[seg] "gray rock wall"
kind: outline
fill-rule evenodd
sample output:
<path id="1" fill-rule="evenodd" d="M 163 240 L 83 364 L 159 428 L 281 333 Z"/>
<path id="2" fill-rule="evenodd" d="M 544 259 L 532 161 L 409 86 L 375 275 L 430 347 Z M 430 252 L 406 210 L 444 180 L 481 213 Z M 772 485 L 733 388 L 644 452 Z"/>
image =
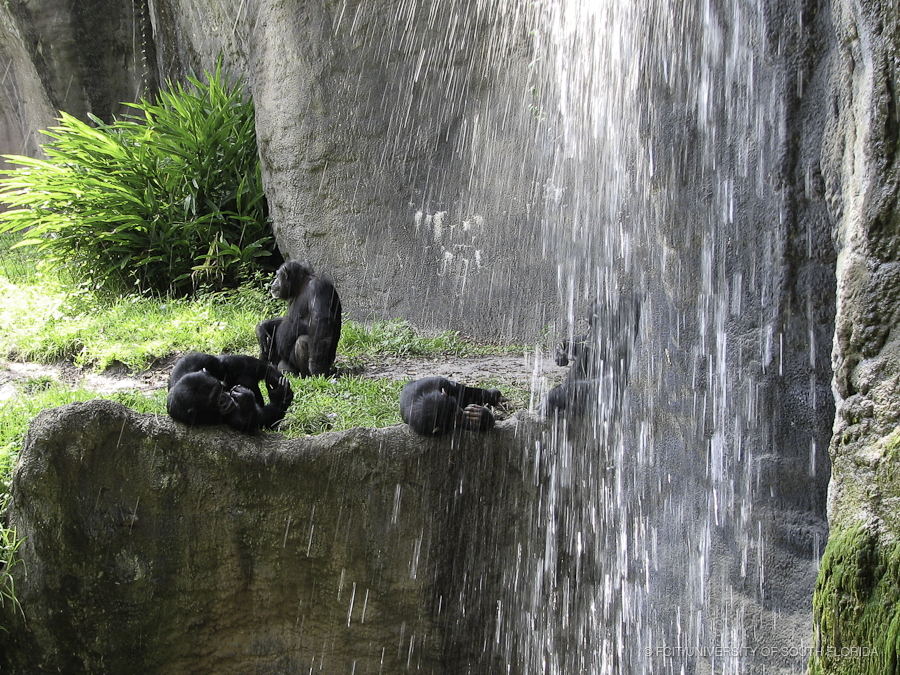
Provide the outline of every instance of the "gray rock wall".
<path id="1" fill-rule="evenodd" d="M 895 325 L 900 312 L 900 221 L 897 210 L 897 189 L 900 184 L 900 171 L 896 165 L 898 122 L 896 92 L 898 74 L 893 61 L 900 47 L 898 17 L 880 3 L 865 2 L 858 6 L 837 5 L 835 22 L 839 47 L 834 63 L 832 98 L 828 120 L 829 128 L 823 158 L 829 202 L 835 224 L 834 233 L 839 252 L 837 264 L 837 316 L 832 360 L 838 409 L 831 456 L 839 473 L 831 493 L 831 515 L 835 525 L 872 518 L 895 518 L 856 490 L 840 490 L 841 474 L 851 476 L 872 466 L 872 461 L 859 462 L 859 456 L 893 431 L 900 416 L 900 401 L 896 387 L 900 363 Z"/>
<path id="2" fill-rule="evenodd" d="M 545 259 L 541 243 L 532 146 L 536 122 L 528 107 L 529 38 L 522 20 L 505 33 L 507 21 L 499 19 L 504 3 L 284 2 L 260 0 L 239 5 L 241 11 L 212 2 L 165 0 L 151 3 L 163 70 L 169 73 L 210 67 L 220 49 L 231 67 L 245 74 L 256 103 L 258 136 L 266 188 L 278 242 L 287 257 L 305 259 L 335 279 L 349 314 L 356 319 L 404 316 L 425 329 L 454 329 L 489 338 L 533 338 L 540 330 L 556 288 L 555 265 Z"/>
<path id="3" fill-rule="evenodd" d="M 896 9 L 884 3 L 866 1 L 859 3 L 834 2 L 833 7 L 836 38 L 822 163 L 837 248 L 837 311 L 832 360 L 837 411 L 830 449 L 833 468 L 828 507 L 831 534 L 818 580 L 815 601 L 815 631 L 820 650 L 811 661 L 811 673 L 887 672 L 896 662 L 899 652 L 890 635 L 899 618 L 892 597 L 899 582 L 896 564 L 900 521 L 896 512 L 900 491 L 897 425 L 900 418 L 900 344 L 896 328 L 900 306 L 900 220 L 897 208 L 897 191 L 900 180 L 896 159 L 898 148 L 897 54 L 900 49 L 900 26 Z"/>
<path id="4" fill-rule="evenodd" d="M 546 259 L 540 236 L 540 188 L 532 157 L 537 120 L 528 107 L 532 95 L 527 78 L 532 46 L 524 20 L 499 19 L 504 3 L 285 2 L 258 0 L 232 5 L 196 0 L 156 0 L 146 3 L 110 3 L 80 7 L 70 17 L 63 7 L 16 4 L 12 24 L 22 35 L 9 37 L 9 46 L 26 52 L 14 61 L 17 73 L 56 108 L 81 116 L 88 111 L 104 119 L 120 110 L 109 101 L 133 100 L 141 93 L 140 76 L 180 79 L 188 72 L 212 68 L 220 51 L 232 72 L 244 75 L 256 103 L 260 152 L 274 226 L 284 254 L 306 260 L 336 280 L 347 310 L 354 319 L 405 316 L 424 329 L 457 329 L 480 337 L 533 339 L 550 317 L 557 284 L 555 261 Z M 48 125 L 47 113 L 37 117 L 26 109 L 26 97 L 13 96 L 8 116 L 27 120 L 23 128 L 7 122 L 6 133 L 31 138 L 24 149 L 33 153 L 35 131 Z M 89 38 L 78 39 L 93 12 L 104 18 Z M 144 8 L 150 20 L 153 42 L 139 42 Z"/>
<path id="5" fill-rule="evenodd" d="M 147 15 L 143 3 L 126 0 L 96 0 L 74 3 L 56 1 L 32 2 L 17 0 L 0 6 L 0 68 L 5 72 L 0 83 L 4 94 L 0 99 L 0 153 L 39 156 L 39 145 L 48 139 L 38 132 L 53 125 L 60 109 L 85 120 L 88 111 L 106 122 L 128 110 L 121 102 L 135 101 L 156 85 L 155 55 L 152 42 L 146 40 Z"/>
<path id="6" fill-rule="evenodd" d="M 405 425 L 288 440 L 272 434 L 249 437 L 221 428 L 188 429 L 164 417 L 139 415 L 117 404 L 97 401 L 44 411 L 33 423 L 14 477 L 10 522 L 25 539 L 19 552 L 28 570 L 17 568 L 16 589 L 23 613 L 12 616 L 8 605 L 2 624 L 11 630 L 0 637 L 0 668 L 5 673 L 298 673 L 313 670 L 332 673 L 464 672 L 462 668 L 488 668 L 492 650 L 484 647 L 499 630 L 495 607 L 504 590 L 499 580 L 527 528 L 515 506 L 535 501 L 536 489 L 519 448 L 533 446 L 542 429 L 526 416 L 503 422 L 490 434 L 431 440 L 413 436 Z"/>

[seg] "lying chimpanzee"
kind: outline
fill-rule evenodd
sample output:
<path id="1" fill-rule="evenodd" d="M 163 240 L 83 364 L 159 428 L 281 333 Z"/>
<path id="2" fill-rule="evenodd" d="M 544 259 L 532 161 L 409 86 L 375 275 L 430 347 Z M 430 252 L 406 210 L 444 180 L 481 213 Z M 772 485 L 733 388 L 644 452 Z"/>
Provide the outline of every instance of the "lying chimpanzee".
<path id="1" fill-rule="evenodd" d="M 571 341 L 565 341 L 556 349 L 556 361 L 558 365 L 566 365 L 573 359 L 566 381 L 551 390 L 544 401 L 544 413 L 549 415 L 555 412 L 569 412 L 575 414 L 582 414 L 599 404 L 601 396 L 620 396 L 626 382 L 631 358 L 639 327 L 641 310 L 641 298 L 637 293 L 621 295 L 617 303 L 605 309 L 599 302 L 592 303 L 588 317 L 589 328 L 586 334 Z"/>
<path id="2" fill-rule="evenodd" d="M 271 427 L 283 418 L 293 399 L 293 393 L 287 379 L 267 363 L 254 357 L 241 355 L 227 355 L 215 356 L 203 353 L 190 353 L 181 358 L 176 364 L 169 378 L 167 402 L 167 411 L 172 418 L 189 425 L 224 424 L 243 432 L 253 432 L 262 427 Z M 260 380 L 265 382 L 271 402 L 265 403 L 259 385 Z"/>
<path id="3" fill-rule="evenodd" d="M 453 431 L 457 426 L 470 431 L 486 431 L 494 426 L 495 418 L 485 406 L 489 405 L 496 406 L 506 400 L 498 389 L 486 389 L 465 386 L 442 377 L 429 377 L 408 382 L 401 392 L 399 400 L 402 418 L 415 433 L 430 436 L 439 436 Z"/>
<path id="4" fill-rule="evenodd" d="M 287 316 L 261 321 L 255 329 L 260 349 L 260 358 L 276 366 L 280 370 L 305 377 L 328 374 L 334 362 L 341 331 L 342 309 L 339 297 L 333 284 L 329 279 L 314 274 L 311 266 L 295 261 L 288 261 L 280 266 L 270 289 L 272 297 L 289 301 Z"/>

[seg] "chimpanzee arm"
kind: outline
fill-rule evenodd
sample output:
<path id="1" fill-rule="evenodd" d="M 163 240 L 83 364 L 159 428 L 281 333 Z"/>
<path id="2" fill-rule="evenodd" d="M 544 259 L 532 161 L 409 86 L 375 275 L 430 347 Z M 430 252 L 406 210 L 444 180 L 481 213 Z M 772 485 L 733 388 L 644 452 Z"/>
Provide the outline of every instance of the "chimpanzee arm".
<path id="1" fill-rule="evenodd" d="M 271 427 L 284 418 L 287 410 L 291 404 L 293 399 L 293 392 L 287 379 L 279 374 L 279 381 L 276 387 L 269 387 L 269 392 L 270 402 L 261 408 L 260 413 L 260 425 L 264 427 Z"/>
<path id="2" fill-rule="evenodd" d="M 481 405 L 477 404 L 470 404 L 463 409 L 459 418 L 459 424 L 465 429 L 472 431 L 485 431 L 494 427 L 495 423 L 495 419 L 489 410 Z"/>
<path id="3" fill-rule="evenodd" d="M 225 373 L 222 363 L 218 357 L 204 353 L 196 352 L 192 352 L 181 357 L 173 369 L 169 379 L 169 390 L 186 375 L 193 373 L 200 372 L 204 370 L 214 378 L 220 381 L 224 379 Z"/>
<path id="4" fill-rule="evenodd" d="M 329 373 L 334 362 L 341 331 L 342 307 L 338 294 L 332 283 L 326 279 L 317 278 L 311 283 L 310 294 L 308 334 L 309 338 L 309 371 L 311 375 L 325 375 Z"/>
<path id="5" fill-rule="evenodd" d="M 567 339 L 563 340 L 557 347 L 555 353 L 555 361 L 558 366 L 566 366 L 572 361 L 578 360 L 584 351 L 586 343 L 591 339 L 590 335 L 575 336 L 571 341 Z"/>
<path id="6" fill-rule="evenodd" d="M 260 359 L 277 365 L 280 359 L 276 350 L 277 343 L 275 339 L 276 333 L 280 325 L 285 321 L 285 317 L 272 318 L 274 319 L 265 320 L 257 324 L 255 331 L 260 351 Z"/>
<path id="7" fill-rule="evenodd" d="M 262 380 L 266 379 L 271 366 L 260 359 L 246 355 L 223 355 L 218 357 L 221 362 L 221 366 L 224 372 L 223 380 L 227 386 L 241 385 L 249 388 L 251 383 L 256 386 Z"/>
<path id="8" fill-rule="evenodd" d="M 460 406 L 464 408 L 472 404 L 482 406 L 487 405 L 491 405 L 495 406 L 506 400 L 498 389 L 486 389 L 468 386 L 457 383 L 450 380 L 445 380 L 445 386 L 449 387 L 448 393 L 456 398 Z"/>
<path id="9" fill-rule="evenodd" d="M 265 402 L 260 389 L 259 382 L 264 380 L 269 392 L 281 386 L 281 376 L 271 365 L 260 359 L 245 355 L 223 355 L 219 357 L 224 375 L 222 379 L 225 385 L 229 389 L 237 385 L 247 388 L 253 393 L 258 405 L 263 406 Z"/>

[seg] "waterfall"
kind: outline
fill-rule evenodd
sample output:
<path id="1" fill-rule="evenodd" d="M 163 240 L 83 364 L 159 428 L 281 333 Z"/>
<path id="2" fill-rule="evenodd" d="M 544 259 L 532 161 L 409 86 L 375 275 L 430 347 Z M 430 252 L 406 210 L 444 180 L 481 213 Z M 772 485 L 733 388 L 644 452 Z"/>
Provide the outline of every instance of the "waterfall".
<path id="1" fill-rule="evenodd" d="M 447 575 L 457 617 L 441 601 L 441 625 L 455 670 L 552 675 L 575 673 L 736 673 L 804 670 L 810 647 L 810 599 L 826 530 L 827 445 L 834 416 L 829 351 L 833 330 L 834 260 L 820 168 L 822 64 L 831 21 L 825 4 L 800 0 L 787 7 L 769 0 L 678 0 L 662 3 L 621 0 L 467 0 L 449 3 L 402 0 L 389 30 L 375 30 L 375 4 L 363 4 L 340 18 L 383 65 L 385 92 L 359 89 L 380 115 L 366 115 L 372 132 L 386 124 L 385 172 L 401 157 L 410 177 L 409 229 L 425 262 L 439 268 L 432 295 L 456 302 L 433 317 L 451 326 L 457 317 L 489 316 L 513 335 L 549 333 L 560 340 L 584 333 L 589 306 L 598 308 L 592 338 L 599 353 L 625 355 L 603 363 L 594 384 L 598 403 L 585 415 L 550 419 L 540 440 L 520 448 L 521 484 L 503 486 L 516 500 L 484 511 L 485 522 L 458 525 L 471 536 L 514 530 L 517 541 L 494 559 L 453 560 Z M 637 330 L 622 330 L 623 306 L 637 299 L 641 309 Z M 515 509 L 514 528 L 493 511 Z M 499 306 L 494 297 L 519 296 Z"/>
<path id="2" fill-rule="evenodd" d="M 497 648 L 526 673 L 737 673 L 804 668 L 810 647 L 808 614 L 783 602 L 785 585 L 802 584 L 811 595 L 811 577 L 822 543 L 806 524 L 821 519 L 828 475 L 825 451 L 833 408 L 828 390 L 828 322 L 817 321 L 815 288 L 796 279 L 817 263 L 810 242 L 824 240 L 823 225 L 804 218 L 797 193 L 814 202 L 808 189 L 789 184 L 800 163 L 792 152 L 805 76 L 777 57 L 790 41 L 806 39 L 805 16 L 777 16 L 769 5 L 735 0 L 639 4 L 626 0 L 569 0 L 535 5 L 528 17 L 533 47 L 529 109 L 536 120 L 544 250 L 556 267 L 563 336 L 578 334 L 591 301 L 605 308 L 597 327 L 601 343 L 623 339 L 614 318 L 622 296 L 635 293 L 642 299 L 641 321 L 628 371 L 599 382 L 599 403 L 587 419 L 558 420 L 539 448 L 526 450 L 538 496 L 528 517 L 533 532 L 505 568 L 510 637 Z M 797 536 L 797 569 L 783 567 L 783 538 Z M 792 529 L 783 522 L 800 519 L 805 525 Z"/>

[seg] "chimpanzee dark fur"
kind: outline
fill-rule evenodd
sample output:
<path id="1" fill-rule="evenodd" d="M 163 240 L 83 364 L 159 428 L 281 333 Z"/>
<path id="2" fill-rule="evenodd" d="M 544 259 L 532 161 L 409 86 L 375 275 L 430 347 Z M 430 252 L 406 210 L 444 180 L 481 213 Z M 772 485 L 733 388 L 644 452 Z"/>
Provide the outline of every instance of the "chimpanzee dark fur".
<path id="1" fill-rule="evenodd" d="M 438 436 L 451 432 L 457 427 L 472 431 L 485 431 L 495 426 L 495 417 L 485 406 L 489 405 L 496 406 L 506 400 L 499 390 L 469 387 L 441 377 L 427 377 L 407 383 L 401 393 L 399 402 L 403 421 L 407 423 L 414 432 L 428 436 Z"/>
<path id="2" fill-rule="evenodd" d="M 315 275 L 310 266 L 296 261 L 288 261 L 279 268 L 270 290 L 272 297 L 289 301 L 287 316 L 260 322 L 255 329 L 260 349 L 260 358 L 274 365 L 280 370 L 304 377 L 329 374 L 334 362 L 341 331 L 342 311 L 341 303 L 334 285 L 328 278 Z"/>
<path id="3" fill-rule="evenodd" d="M 243 432 L 253 432 L 262 427 L 271 427 L 283 418 L 293 399 L 293 393 L 287 379 L 267 363 L 254 357 L 241 355 L 227 355 L 215 356 L 203 353 L 192 353 L 180 358 L 169 377 L 167 404 L 167 411 L 172 418 L 189 425 L 225 424 Z M 270 402 L 265 404 L 259 385 L 259 381 L 265 381 Z"/>
<path id="4" fill-rule="evenodd" d="M 593 302 L 587 317 L 589 328 L 586 334 L 570 341 L 564 341 L 556 349 L 556 361 L 559 366 L 571 363 L 566 381 L 551 390 L 544 401 L 543 412 L 548 415 L 564 412 L 579 415 L 596 408 L 602 395 L 620 396 L 625 385 L 639 327 L 642 301 L 638 294 L 623 294 L 615 305 L 605 308 L 598 302 Z"/>

